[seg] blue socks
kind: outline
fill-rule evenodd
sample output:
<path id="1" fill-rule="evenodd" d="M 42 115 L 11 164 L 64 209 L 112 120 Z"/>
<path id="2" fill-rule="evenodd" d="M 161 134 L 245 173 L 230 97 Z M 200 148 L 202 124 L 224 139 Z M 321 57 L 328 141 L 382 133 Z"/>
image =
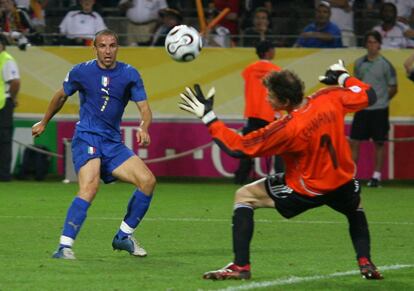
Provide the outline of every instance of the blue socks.
<path id="1" fill-rule="evenodd" d="M 73 244 L 87 215 L 87 211 L 90 205 L 90 203 L 78 197 L 75 197 L 71 205 L 68 210 L 62 234 L 60 238 L 60 247 L 72 247 Z"/>
<path id="2" fill-rule="evenodd" d="M 132 234 L 141 221 L 145 215 L 148 209 L 152 199 L 152 195 L 149 196 L 140 191 L 141 190 L 136 189 L 131 198 L 128 204 L 127 213 L 124 218 L 122 222 L 119 230 L 117 236 L 122 239 Z"/>

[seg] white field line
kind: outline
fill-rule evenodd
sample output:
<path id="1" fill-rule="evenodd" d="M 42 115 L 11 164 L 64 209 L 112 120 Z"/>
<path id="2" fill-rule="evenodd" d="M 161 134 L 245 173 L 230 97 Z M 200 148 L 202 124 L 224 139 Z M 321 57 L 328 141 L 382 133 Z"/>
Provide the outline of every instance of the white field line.
<path id="1" fill-rule="evenodd" d="M 353 270 L 351 271 L 338 272 L 334 273 L 325 275 L 318 275 L 302 277 L 293 276 L 286 278 L 282 278 L 274 280 L 268 281 L 261 281 L 244 284 L 242 285 L 229 287 L 221 289 L 213 289 L 216 291 L 227 291 L 250 290 L 255 289 L 266 288 L 276 286 L 281 286 L 288 285 L 297 284 L 305 282 L 325 280 L 340 277 L 359 274 L 359 270 Z M 414 264 L 395 264 L 397 265 L 382 266 L 378 268 L 382 271 L 393 270 L 397 270 L 407 268 L 413 268 Z"/>
<path id="2" fill-rule="evenodd" d="M 180 218 L 145 218 L 145 221 L 154 221 L 177 222 L 194 222 L 207 223 L 212 222 L 231 223 L 231 219 L 199 218 L 184 217 Z M 276 223 L 280 223 L 307 224 L 347 224 L 346 220 L 342 222 L 338 221 L 317 221 L 311 220 L 307 221 L 303 220 L 277 220 L 259 219 L 255 219 L 255 223 L 267 223 L 271 224 Z M 65 216 L 34 216 L 4 215 L 0 215 L 0 219 L 30 219 L 63 220 Z M 373 221 L 369 221 L 369 224 L 386 225 L 414 225 L 414 222 L 389 222 Z M 115 220 L 117 221 L 122 219 L 121 215 L 120 217 L 88 217 L 88 220 Z"/>

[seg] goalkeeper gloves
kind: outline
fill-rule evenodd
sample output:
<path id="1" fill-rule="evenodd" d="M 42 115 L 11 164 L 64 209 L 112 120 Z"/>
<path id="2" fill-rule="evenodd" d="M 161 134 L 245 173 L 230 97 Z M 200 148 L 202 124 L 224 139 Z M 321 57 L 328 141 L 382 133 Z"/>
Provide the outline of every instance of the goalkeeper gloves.
<path id="1" fill-rule="evenodd" d="M 344 65 L 343 59 L 342 61 L 341 59 L 337 61 L 339 62 L 330 66 L 327 71 L 326 71 L 324 76 L 319 76 L 319 81 L 325 84 L 330 85 L 338 85 L 338 84 L 343 87 L 346 79 L 350 76 Z"/>
<path id="2" fill-rule="evenodd" d="M 213 111 L 213 107 L 215 91 L 214 87 L 209 90 L 206 97 L 204 95 L 199 84 L 195 84 L 193 89 L 186 87 L 185 92 L 181 93 L 180 96 L 183 102 L 179 102 L 179 106 L 181 109 L 191 113 L 195 115 L 203 121 L 207 125 L 218 119 Z"/>

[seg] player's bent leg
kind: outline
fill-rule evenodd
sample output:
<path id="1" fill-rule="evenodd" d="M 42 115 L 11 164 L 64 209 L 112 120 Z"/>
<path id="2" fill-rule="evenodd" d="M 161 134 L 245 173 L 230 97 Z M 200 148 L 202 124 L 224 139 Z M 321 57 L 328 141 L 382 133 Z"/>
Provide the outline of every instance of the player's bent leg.
<path id="1" fill-rule="evenodd" d="M 253 236 L 254 228 L 254 209 L 259 208 L 274 208 L 274 201 L 267 195 L 264 183 L 265 179 L 261 179 L 250 184 L 244 186 L 236 191 L 234 209 L 232 221 L 233 250 L 234 254 L 234 261 L 221 269 L 208 272 L 203 275 L 204 279 L 220 280 L 233 279 L 251 279 L 250 262 L 250 244 Z"/>
<path id="2" fill-rule="evenodd" d="M 99 158 L 95 158 L 88 161 L 85 165 L 80 168 L 78 175 L 78 181 L 79 187 L 78 196 L 84 200 L 91 203 L 95 197 L 98 191 L 100 182 L 100 170 L 101 162 Z"/>
<path id="3" fill-rule="evenodd" d="M 87 212 L 97 192 L 99 184 L 99 179 L 100 159 L 92 159 L 85 164 L 79 171 L 78 175 L 79 181 L 79 189 L 78 196 L 74 198 L 71 205 L 68 209 L 62 233 L 57 251 L 53 254 L 52 258 L 65 259 L 75 259 L 74 253 L 71 249 L 80 230 L 87 216 Z"/>
<path id="4" fill-rule="evenodd" d="M 156 180 L 154 176 L 140 158 L 133 156 L 126 161 L 113 171 L 113 175 L 121 180 L 129 182 L 135 185 L 137 188 L 134 192 L 128 204 L 126 215 L 121 223 L 120 228 L 114 238 L 112 244 L 113 250 L 124 250 L 134 256 L 143 257 L 148 254 L 145 250 L 132 235 L 144 217 L 150 205 L 154 188 L 155 188 Z"/>
<path id="5" fill-rule="evenodd" d="M 140 158 L 136 156 L 132 156 L 113 171 L 112 174 L 115 177 L 123 181 L 128 182 L 133 184 L 143 192 L 148 195 L 152 195 L 156 184 L 156 179 L 154 175 Z"/>
<path id="6" fill-rule="evenodd" d="M 260 208 L 274 208 L 275 206 L 274 202 L 268 195 L 266 191 L 265 184 L 265 178 L 255 181 L 240 188 L 236 191 L 235 198 L 235 204 L 242 204 L 251 206 L 253 209 Z"/>

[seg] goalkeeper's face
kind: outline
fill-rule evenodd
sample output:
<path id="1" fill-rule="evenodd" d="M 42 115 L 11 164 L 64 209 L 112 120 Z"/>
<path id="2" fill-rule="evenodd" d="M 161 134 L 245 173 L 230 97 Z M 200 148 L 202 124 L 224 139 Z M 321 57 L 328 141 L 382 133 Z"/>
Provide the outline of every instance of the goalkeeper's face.
<path id="1" fill-rule="evenodd" d="M 107 34 L 103 34 L 96 37 L 95 41 L 94 50 L 95 48 L 98 64 L 102 69 L 113 69 L 116 65 L 116 60 L 118 48 L 118 44 L 116 39 L 113 35 Z"/>

